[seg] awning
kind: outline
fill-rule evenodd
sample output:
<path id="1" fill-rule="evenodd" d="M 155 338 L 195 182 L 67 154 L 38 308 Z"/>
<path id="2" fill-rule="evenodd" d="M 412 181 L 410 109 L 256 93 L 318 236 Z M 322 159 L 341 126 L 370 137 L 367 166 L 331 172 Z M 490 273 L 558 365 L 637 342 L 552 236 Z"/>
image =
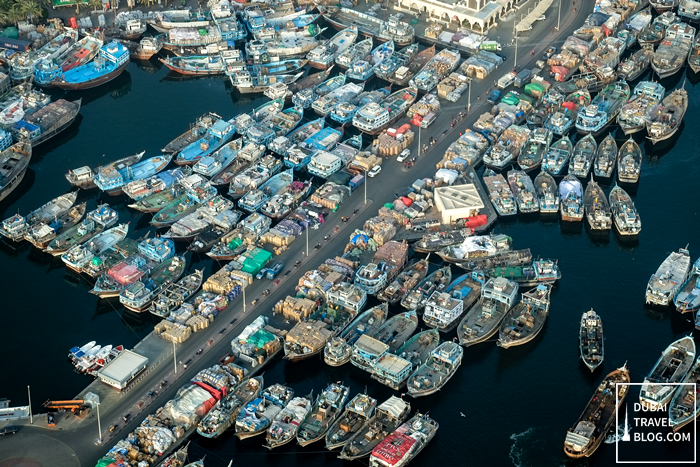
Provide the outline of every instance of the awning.
<path id="1" fill-rule="evenodd" d="M 535 21 L 547 11 L 551 5 L 553 0 L 541 0 L 530 13 L 519 22 L 516 26 L 516 31 L 525 31 L 529 30 Z"/>

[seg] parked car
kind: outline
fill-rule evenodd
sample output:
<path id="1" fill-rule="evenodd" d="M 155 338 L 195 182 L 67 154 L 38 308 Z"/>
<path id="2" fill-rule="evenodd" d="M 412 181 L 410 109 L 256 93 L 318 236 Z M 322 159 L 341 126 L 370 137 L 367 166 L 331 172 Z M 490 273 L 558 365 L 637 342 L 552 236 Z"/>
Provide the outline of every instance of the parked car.
<path id="1" fill-rule="evenodd" d="M 378 175 L 381 171 L 381 166 L 377 165 L 370 170 L 367 175 L 372 178 L 373 178 Z"/>
<path id="2" fill-rule="evenodd" d="M 536 21 L 542 21 L 546 20 L 546 16 L 544 14 L 542 15 L 536 19 L 538 20 Z"/>
<path id="3" fill-rule="evenodd" d="M 406 148 L 408 149 L 404 149 L 399 155 L 397 159 L 398 162 L 404 162 L 410 155 L 410 149 Z"/>

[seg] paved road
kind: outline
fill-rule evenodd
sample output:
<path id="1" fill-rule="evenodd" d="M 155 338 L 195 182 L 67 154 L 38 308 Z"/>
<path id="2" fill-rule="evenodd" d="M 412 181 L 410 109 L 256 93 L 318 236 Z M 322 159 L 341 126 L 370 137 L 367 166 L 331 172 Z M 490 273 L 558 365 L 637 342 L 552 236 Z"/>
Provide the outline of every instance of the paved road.
<path id="1" fill-rule="evenodd" d="M 290 293 L 302 274 L 343 251 L 351 231 L 362 226 L 364 220 L 375 215 L 378 208 L 385 202 L 392 201 L 396 188 L 410 185 L 415 179 L 431 176 L 450 143 L 482 113 L 488 109 L 483 104 L 492 82 L 514 66 L 515 47 L 504 47 L 504 53 L 508 58 L 494 75 L 481 82 L 474 81 L 472 92 L 472 107 L 469 115 L 454 128 L 450 128 L 451 116 L 463 111 L 467 100 L 466 93 L 458 103 L 445 102 L 436 122 L 421 134 L 422 142 L 427 142 L 429 136 L 438 136 L 438 142 L 408 170 L 393 159 L 385 159 L 382 172 L 378 177 L 368 180 L 367 197 L 375 202 L 364 205 L 364 187 L 360 187 L 350 200 L 329 216 L 327 223 L 319 230 L 311 230 L 309 236 L 310 258 L 302 257 L 301 253 L 305 248 L 305 238 L 301 236 L 281 258 L 292 272 L 275 286 L 268 280 L 256 281 L 246 291 L 247 306 L 244 314 L 242 299 L 236 299 L 233 305 L 219 315 L 209 330 L 195 334 L 177 349 L 178 361 L 193 360 L 186 370 L 180 365 L 176 379 L 172 362 L 166 361 L 154 369 L 125 394 L 109 409 L 100 414 L 104 440 L 102 446 L 94 445 L 98 434 L 95 412 L 91 412 L 85 421 L 78 424 L 73 420 L 60 423 L 53 429 L 46 428 L 44 417 L 35 417 L 34 426 L 24 425 L 17 437 L 24 442 L 5 443 L 0 451 L 0 466 L 9 459 L 29 455 L 43 466 L 80 465 L 90 467 L 119 439 L 138 425 L 148 413 L 152 413 L 175 395 L 176 390 L 200 370 L 217 362 L 220 357 L 230 351 L 230 340 L 261 313 L 270 314 L 272 305 Z M 530 35 L 519 42 L 518 65 L 520 69 L 533 66 L 543 50 L 551 44 L 560 45 L 583 20 L 593 7 L 592 1 L 582 12 L 579 8 L 574 16 L 569 1 L 562 4 L 562 25 L 560 33 L 552 34 L 550 29 L 557 25 L 556 4 L 547 12 L 547 20 L 536 24 Z M 512 19 L 503 23 L 489 36 L 494 37 L 509 35 L 513 27 Z M 124 426 L 120 419 L 125 412 L 132 414 L 131 422 Z M 109 439 L 108 426 L 119 424 L 119 430 Z M 153 389 L 159 389 L 158 397 L 149 398 L 146 394 Z M 158 388 L 158 383 L 164 379 L 170 383 L 163 389 Z M 291 266 L 297 258 L 304 262 L 296 269 Z M 268 287 L 273 292 L 265 298 L 261 292 Z M 339 221 L 344 215 L 352 218 L 346 224 Z M 417 154 L 417 137 L 411 149 L 413 154 Z M 249 303 L 256 297 L 262 298 L 254 307 Z M 211 336 L 216 340 L 210 347 L 205 343 Z M 202 355 L 194 356 L 198 348 L 206 349 Z M 318 251 L 312 247 L 320 242 L 324 247 Z M 332 236 L 327 242 L 322 238 L 329 232 Z M 52 455 L 61 462 L 48 462 Z M 353 215 L 353 209 L 363 209 L 358 215 Z M 340 226 L 339 233 L 332 232 L 335 225 Z M 529 53 L 533 48 L 537 51 L 533 58 Z M 140 410 L 136 405 L 142 400 L 144 404 Z M 229 323 L 236 318 L 235 326 Z"/>

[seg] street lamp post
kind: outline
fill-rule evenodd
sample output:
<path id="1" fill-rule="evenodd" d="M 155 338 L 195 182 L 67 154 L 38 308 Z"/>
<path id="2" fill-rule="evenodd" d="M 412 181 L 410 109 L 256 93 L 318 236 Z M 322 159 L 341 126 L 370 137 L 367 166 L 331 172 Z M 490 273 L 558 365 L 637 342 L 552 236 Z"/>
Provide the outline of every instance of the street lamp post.
<path id="1" fill-rule="evenodd" d="M 557 31 L 559 31 L 560 25 L 561 12 L 561 8 L 562 0 L 559 0 L 558 16 Z"/>
<path id="2" fill-rule="evenodd" d="M 244 314 L 246 311 L 246 301 L 245 288 L 242 283 L 241 286 L 242 284 L 243 300 L 243 306 Z"/>
<path id="3" fill-rule="evenodd" d="M 421 153 L 422 155 L 421 137 L 421 128 L 419 124 L 418 133 L 419 131 L 418 143 L 418 147 L 419 151 L 418 156 L 420 157 Z"/>
<path id="4" fill-rule="evenodd" d="M 468 103 L 467 110 L 469 113 L 471 106 L 471 87 L 472 79 L 470 78 L 468 82 L 469 83 L 468 92 Z"/>
<path id="5" fill-rule="evenodd" d="M 97 402 L 97 412 L 98 430 L 98 439 L 100 442 L 101 444 L 101 434 L 102 434 L 101 430 L 100 413 L 99 408 L 100 404 L 101 403 Z"/>
<path id="6" fill-rule="evenodd" d="M 367 193 L 368 173 L 367 169 L 365 169 L 364 182 L 364 204 L 367 204 Z"/>
<path id="7" fill-rule="evenodd" d="M 30 424 L 33 424 L 33 417 L 31 403 L 31 396 L 30 387 L 28 384 L 27 388 L 28 390 L 28 398 L 29 402 L 28 404 L 29 408 L 30 420 Z"/>
<path id="8" fill-rule="evenodd" d="M 307 223 L 306 232 L 306 255 L 308 259 L 309 251 L 309 227 Z"/>
<path id="9" fill-rule="evenodd" d="M 515 53 L 514 64 L 514 68 L 517 68 L 517 62 L 518 44 L 518 37 L 516 34 L 515 39 Z"/>
<path id="10" fill-rule="evenodd" d="M 177 366 L 176 347 L 175 342 L 173 339 L 173 347 L 174 365 L 174 371 L 176 375 L 177 373 Z"/>

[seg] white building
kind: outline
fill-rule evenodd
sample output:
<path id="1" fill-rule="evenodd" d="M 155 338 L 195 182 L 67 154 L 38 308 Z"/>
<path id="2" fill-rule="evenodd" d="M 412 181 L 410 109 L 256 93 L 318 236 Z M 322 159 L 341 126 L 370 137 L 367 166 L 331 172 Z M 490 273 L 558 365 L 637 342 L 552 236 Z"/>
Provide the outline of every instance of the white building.
<path id="1" fill-rule="evenodd" d="M 442 216 L 442 224 L 450 224 L 458 219 L 468 218 L 476 215 L 485 207 L 477 189 L 474 184 L 466 184 L 464 185 L 459 185 L 436 188 L 434 192 L 435 204 Z"/>
<path id="2" fill-rule="evenodd" d="M 97 375 L 100 381 L 119 390 L 126 388 L 131 381 L 140 373 L 145 369 L 150 359 L 128 350 L 125 350 L 114 359 L 100 370 L 98 371 Z"/>

